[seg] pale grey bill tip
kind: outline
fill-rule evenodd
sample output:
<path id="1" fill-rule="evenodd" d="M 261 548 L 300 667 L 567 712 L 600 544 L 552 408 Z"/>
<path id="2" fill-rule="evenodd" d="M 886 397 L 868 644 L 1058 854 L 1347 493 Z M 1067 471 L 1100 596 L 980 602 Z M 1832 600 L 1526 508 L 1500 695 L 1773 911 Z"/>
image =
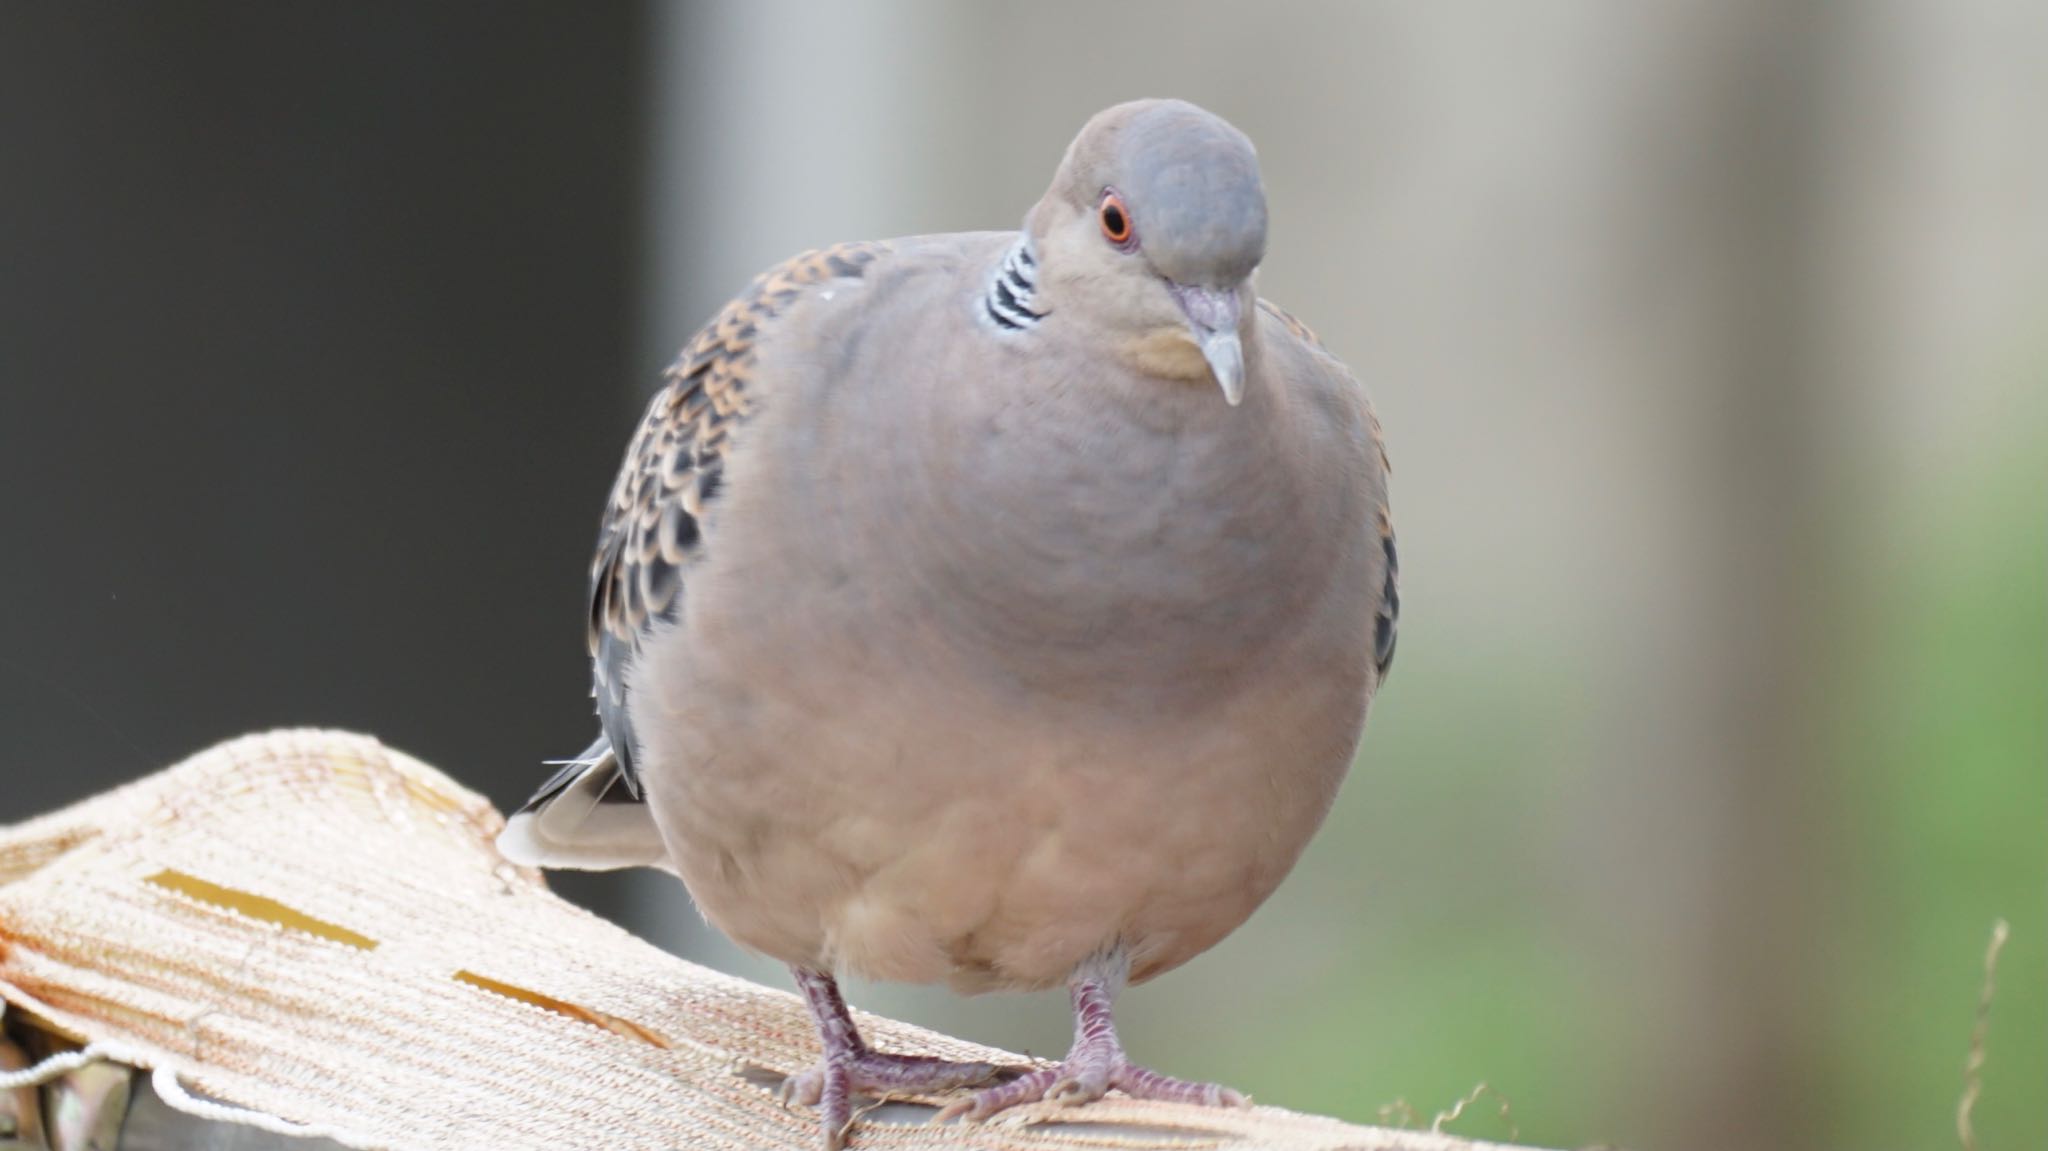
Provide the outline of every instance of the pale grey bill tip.
<path id="1" fill-rule="evenodd" d="M 1235 330 L 1203 333 L 1201 339 L 1201 350 L 1222 389 L 1227 403 L 1234 407 L 1242 401 L 1244 387 L 1244 362 L 1240 337 Z"/>
<path id="2" fill-rule="evenodd" d="M 1188 321 L 1193 336 L 1230 405 L 1237 406 L 1243 397 L 1244 381 L 1244 364 L 1242 344 L 1238 330 L 1241 317 L 1240 295 L 1237 286 L 1224 289 L 1169 283 L 1174 295 Z"/>

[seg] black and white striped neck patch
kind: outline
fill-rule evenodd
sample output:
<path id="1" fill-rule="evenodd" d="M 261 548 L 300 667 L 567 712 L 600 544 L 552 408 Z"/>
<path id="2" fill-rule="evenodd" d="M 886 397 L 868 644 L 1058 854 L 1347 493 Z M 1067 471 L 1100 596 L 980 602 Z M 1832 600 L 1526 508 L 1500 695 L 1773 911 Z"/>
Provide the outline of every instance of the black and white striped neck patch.
<path id="1" fill-rule="evenodd" d="M 1035 289 L 1037 264 L 1028 231 L 1009 248 L 998 268 L 983 301 L 985 318 L 1002 332 L 1019 332 L 1028 330 L 1044 319 L 1047 313 L 1036 308 L 1033 302 Z"/>

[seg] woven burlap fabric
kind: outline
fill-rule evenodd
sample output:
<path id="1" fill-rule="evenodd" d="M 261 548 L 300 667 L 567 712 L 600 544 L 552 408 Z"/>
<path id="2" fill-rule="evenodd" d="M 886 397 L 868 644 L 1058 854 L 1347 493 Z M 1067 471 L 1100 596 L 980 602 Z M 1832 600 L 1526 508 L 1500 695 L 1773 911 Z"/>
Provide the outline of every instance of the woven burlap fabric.
<path id="1" fill-rule="evenodd" d="M 427 766 L 361 735 L 288 730 L 231 741 L 130 786 L 0 832 L 0 997 L 78 1038 L 115 1046 L 124 1059 L 171 1074 L 191 1092 L 306 1125 L 350 1145 L 430 1151 L 815 1147 L 819 1135 L 810 1110 L 782 1108 L 771 1091 L 775 1077 L 806 1065 L 818 1052 L 811 1024 L 796 998 L 719 974 L 671 956 L 552 895 L 537 874 L 503 862 L 491 844 L 502 820 L 487 802 Z M 1361 1128 L 1269 1108 L 1220 1112 L 1112 1098 L 1081 1110 L 1027 1109 L 974 1129 L 869 1120 L 856 1130 L 855 1148 L 995 1148 L 1213 1146 L 1430 1149 L 1471 1145 L 1424 1133 Z M 1013 1063 L 1020 1058 L 872 1016 L 861 1022 L 881 1048 Z"/>

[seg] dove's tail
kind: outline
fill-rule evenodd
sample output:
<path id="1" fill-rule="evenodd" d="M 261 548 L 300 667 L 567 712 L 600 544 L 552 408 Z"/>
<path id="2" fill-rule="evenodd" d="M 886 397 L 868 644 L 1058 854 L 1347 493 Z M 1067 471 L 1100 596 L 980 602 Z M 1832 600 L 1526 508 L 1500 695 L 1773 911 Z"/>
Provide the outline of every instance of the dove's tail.
<path id="1" fill-rule="evenodd" d="M 666 867 L 666 851 L 648 808 L 629 788 L 622 768 L 607 739 L 602 737 L 577 758 L 561 762 L 561 769 L 508 821 L 496 844 L 505 859 L 524 866 L 577 870 L 611 870 L 643 866 Z"/>

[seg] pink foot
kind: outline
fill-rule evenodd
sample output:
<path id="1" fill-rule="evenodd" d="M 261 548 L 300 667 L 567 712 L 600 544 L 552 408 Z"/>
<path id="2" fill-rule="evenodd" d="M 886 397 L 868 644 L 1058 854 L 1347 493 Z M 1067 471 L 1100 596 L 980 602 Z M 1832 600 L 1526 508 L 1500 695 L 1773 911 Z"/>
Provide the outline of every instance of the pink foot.
<path id="1" fill-rule="evenodd" d="M 852 1119 L 852 1096 L 858 1092 L 878 1096 L 936 1093 L 987 1082 L 998 1074 L 997 1065 L 977 1062 L 951 1062 L 931 1057 L 885 1053 L 871 1050 L 860 1036 L 831 975 L 799 968 L 795 975 L 820 1031 L 825 1053 L 816 1065 L 785 1080 L 780 1093 L 783 1101 L 819 1107 L 826 1151 L 841 1151 Z"/>
<path id="2" fill-rule="evenodd" d="M 1035 1069 L 1014 1080 L 981 1091 L 941 1109 L 934 1122 L 957 1118 L 978 1122 L 1013 1106 L 1042 1100 L 1067 1107 L 1100 1099 L 1113 1087 L 1134 1098 L 1212 1106 L 1244 1107 L 1250 1102 L 1241 1093 L 1224 1086 L 1176 1079 L 1130 1063 L 1122 1050 L 1111 1016 L 1109 988 L 1103 980 L 1085 979 L 1070 985 L 1076 1017 L 1076 1040 L 1065 1060 L 1054 1066 Z"/>
<path id="3" fill-rule="evenodd" d="M 1069 1106 L 1095 1101 L 1114 1087 L 1135 1098 L 1211 1106 L 1243 1107 L 1249 1102 L 1241 1093 L 1221 1085 L 1180 1080 L 1130 1063 L 1119 1055 L 1112 1061 L 1081 1061 L 1072 1057 L 1057 1066 L 1037 1069 L 1015 1080 L 980 1091 L 941 1110 L 935 1122 L 958 1117 L 977 1122 L 1016 1105 L 1043 1100 Z"/>
<path id="4" fill-rule="evenodd" d="M 904 1094 L 934 1094 L 986 1082 L 994 1078 L 999 1070 L 995 1064 L 952 1062 L 931 1057 L 903 1055 L 864 1050 L 838 1059 L 824 1058 L 804 1072 L 788 1077 L 779 1092 L 784 1101 L 806 1106 L 817 1106 L 832 1090 L 834 1078 L 843 1079 L 839 1093 L 856 1092 L 882 1096 Z"/>

